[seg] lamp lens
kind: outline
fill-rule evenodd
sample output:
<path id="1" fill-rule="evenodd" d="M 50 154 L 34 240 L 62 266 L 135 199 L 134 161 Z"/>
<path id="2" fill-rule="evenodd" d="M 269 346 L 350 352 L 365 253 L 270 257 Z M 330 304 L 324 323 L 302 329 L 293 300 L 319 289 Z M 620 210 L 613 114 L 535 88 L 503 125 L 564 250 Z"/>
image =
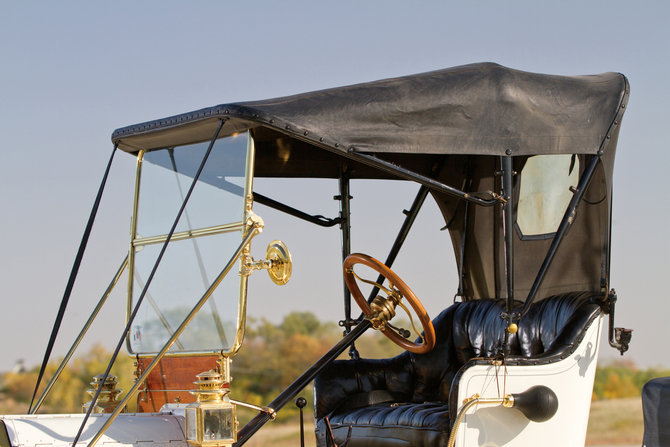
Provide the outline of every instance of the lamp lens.
<path id="1" fill-rule="evenodd" d="M 213 440 L 234 439 L 233 434 L 234 421 L 233 410 L 230 408 L 225 408 L 223 409 L 213 409 L 204 411 L 204 435 L 203 440 Z"/>
<path id="2" fill-rule="evenodd" d="M 197 441 L 197 423 L 196 408 L 185 408 L 186 432 L 186 436 L 187 440 Z"/>

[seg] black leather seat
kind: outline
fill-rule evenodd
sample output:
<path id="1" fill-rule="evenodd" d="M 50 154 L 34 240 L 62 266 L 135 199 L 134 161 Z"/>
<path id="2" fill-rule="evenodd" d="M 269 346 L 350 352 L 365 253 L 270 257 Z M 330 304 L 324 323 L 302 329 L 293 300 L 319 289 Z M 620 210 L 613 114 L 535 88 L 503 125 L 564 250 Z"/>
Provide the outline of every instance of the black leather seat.
<path id="1" fill-rule="evenodd" d="M 487 299 L 457 303 L 449 307 L 433 320 L 436 333 L 436 345 L 431 352 L 424 354 L 403 353 L 393 358 L 377 360 L 367 359 L 336 361 L 317 377 L 314 382 L 316 431 L 317 444 L 324 447 L 330 443 L 326 421 L 328 417 L 336 443 L 340 445 L 349 437 L 348 446 L 446 446 L 458 406 L 457 395 L 459 377 L 462 371 L 475 364 L 488 362 L 484 358 L 494 357 L 502 344 L 506 323 L 499 317 L 505 306 L 504 300 Z M 533 365 L 559 361 L 575 351 L 589 326 L 602 312 L 597 296 L 592 292 L 574 292 L 548 298 L 532 305 L 529 311 L 519 322 L 519 332 L 510 336 L 511 354 L 508 358 L 507 365 Z"/>

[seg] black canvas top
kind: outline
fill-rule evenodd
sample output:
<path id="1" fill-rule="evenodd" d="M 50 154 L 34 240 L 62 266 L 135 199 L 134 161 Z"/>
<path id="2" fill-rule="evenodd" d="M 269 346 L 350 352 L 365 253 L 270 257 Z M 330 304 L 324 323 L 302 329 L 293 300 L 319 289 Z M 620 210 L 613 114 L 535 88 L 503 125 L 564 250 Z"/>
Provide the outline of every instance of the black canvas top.
<path id="1" fill-rule="evenodd" d="M 628 101 L 629 85 L 623 74 L 611 73 L 589 76 L 558 76 L 528 73 L 485 62 L 428 73 L 262 101 L 221 105 L 197 111 L 115 130 L 111 139 L 130 154 L 143 149 L 155 149 L 211 140 L 221 119 L 227 118 L 220 137 L 253 128 L 256 151 L 254 177 L 276 177 L 338 178 L 345 168 L 352 179 L 405 178 L 397 170 L 404 169 L 474 195 L 500 188 L 495 172 L 500 169 L 500 156 L 513 155 L 514 171 L 520 172 L 529 156 L 548 154 L 577 154 L 582 172 L 587 160 L 602 150 L 599 166 L 574 223 L 555 256 L 536 299 L 576 291 L 599 291 L 609 274 L 609 231 L 611 215 L 612 174 L 621 119 Z M 462 264 L 464 294 L 470 299 L 505 297 L 503 229 L 501 207 L 466 207 L 462 199 L 435 190 L 431 191 L 445 219 L 438 224 L 449 229 L 458 264 Z M 529 291 L 551 244 L 551 239 L 523 240 L 514 232 L 514 264 L 516 297 L 523 300 Z M 399 169 L 387 171 L 366 163 L 365 152 Z M 461 246 L 466 248 L 461 262 Z"/>
<path id="2" fill-rule="evenodd" d="M 557 76 L 522 72 L 491 63 L 480 63 L 415 75 L 261 101 L 224 104 L 180 115 L 121 128 L 113 133 L 112 140 L 127 152 L 172 146 L 211 139 L 219 118 L 229 117 L 222 135 L 262 126 L 335 152 L 352 151 L 373 153 L 505 155 L 526 155 L 572 153 L 593 154 L 604 147 L 617 126 L 627 100 L 628 86 L 626 78 L 617 72 L 588 76 Z"/>

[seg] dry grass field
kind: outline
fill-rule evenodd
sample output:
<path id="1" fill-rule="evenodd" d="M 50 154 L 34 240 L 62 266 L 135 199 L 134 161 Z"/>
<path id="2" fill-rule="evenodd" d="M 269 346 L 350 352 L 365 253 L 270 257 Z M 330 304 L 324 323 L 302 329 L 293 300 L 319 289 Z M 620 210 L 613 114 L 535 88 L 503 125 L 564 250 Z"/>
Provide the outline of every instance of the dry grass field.
<path id="1" fill-rule="evenodd" d="M 635 398 L 604 400 L 594 401 L 591 406 L 587 437 L 587 445 L 642 445 L 642 441 L 644 429 L 641 398 Z"/>

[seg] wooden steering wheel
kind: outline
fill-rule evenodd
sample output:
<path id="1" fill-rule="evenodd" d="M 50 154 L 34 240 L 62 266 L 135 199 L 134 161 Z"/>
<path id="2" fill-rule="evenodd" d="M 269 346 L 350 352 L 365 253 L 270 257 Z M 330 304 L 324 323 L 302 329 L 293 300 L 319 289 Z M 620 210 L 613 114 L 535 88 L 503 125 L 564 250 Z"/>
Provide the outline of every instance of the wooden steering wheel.
<path id="1" fill-rule="evenodd" d="M 352 295 L 367 319 L 371 321 L 375 329 L 380 329 L 388 338 L 399 346 L 413 353 L 421 354 L 431 351 L 435 344 L 435 332 L 431 320 L 422 304 L 408 286 L 388 267 L 376 259 L 362 253 L 355 253 L 348 256 L 343 263 L 344 280 Z M 395 306 L 404 296 L 407 300 L 420 320 L 424 332 L 423 343 L 412 342 L 401 335 L 386 324 L 395 314 Z M 380 297 L 376 298 L 372 307 L 363 296 L 357 284 L 353 268 L 357 264 L 362 264 L 373 269 L 388 280 L 391 294 L 387 300 Z M 382 309 L 376 305 L 377 299 L 382 301 Z M 389 290 L 382 287 L 388 294 Z M 405 307 L 400 302 L 399 306 Z M 391 305 L 390 314 L 388 309 Z M 392 304 L 391 301 L 398 301 Z"/>

